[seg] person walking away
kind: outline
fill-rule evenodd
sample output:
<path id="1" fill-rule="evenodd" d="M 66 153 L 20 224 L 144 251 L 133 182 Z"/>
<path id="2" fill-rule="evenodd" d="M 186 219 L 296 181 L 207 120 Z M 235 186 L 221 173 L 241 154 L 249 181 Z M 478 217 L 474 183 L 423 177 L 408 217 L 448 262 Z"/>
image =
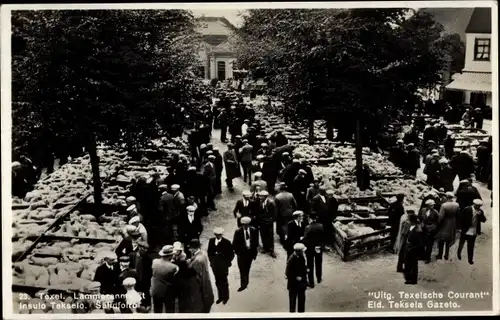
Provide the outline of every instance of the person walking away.
<path id="1" fill-rule="evenodd" d="M 228 115 L 225 109 L 222 109 L 221 113 L 218 116 L 218 120 L 221 132 L 220 139 L 222 143 L 226 143 L 227 139 L 228 120 Z"/>
<path id="2" fill-rule="evenodd" d="M 241 225 L 241 218 L 244 217 L 251 217 L 252 215 L 252 211 L 251 213 L 252 208 L 251 193 L 249 190 L 245 190 L 241 193 L 243 198 L 238 200 L 233 211 L 234 216 L 237 220 L 237 223 L 238 229 Z"/>
<path id="3" fill-rule="evenodd" d="M 415 212 L 412 210 L 408 210 L 401 218 L 398 235 L 395 243 L 394 250 L 398 255 L 397 268 L 397 272 L 404 273 L 404 257 L 407 240 L 407 238 L 411 224 L 409 218 L 410 215 L 415 215 Z"/>
<path id="4" fill-rule="evenodd" d="M 188 267 L 187 257 L 186 253 L 181 242 L 178 241 L 173 243 L 174 250 L 174 254 L 171 260 L 172 263 L 179 267 L 179 270 L 175 277 L 174 282 L 176 296 L 178 300 L 178 309 L 179 313 L 191 313 L 192 300 L 193 296 L 191 288 L 193 287 L 192 282 L 197 283 L 196 271 Z"/>
<path id="5" fill-rule="evenodd" d="M 468 180 L 464 179 L 465 180 L 461 180 L 458 188 L 456 194 L 456 200 L 457 202 L 460 206 L 461 210 L 463 210 L 467 207 L 472 205 L 473 204 L 473 200 L 477 199 L 481 199 L 481 197 L 477 188 L 472 185 Z"/>
<path id="6" fill-rule="evenodd" d="M 305 294 L 307 287 L 307 269 L 306 260 L 304 256 L 306 249 L 305 245 L 301 243 L 296 243 L 293 247 L 293 254 L 288 258 L 286 268 L 285 275 L 287 279 L 287 288 L 289 292 L 289 309 L 291 313 L 297 312 L 301 313 L 305 312 L 305 302 L 306 298 Z"/>
<path id="7" fill-rule="evenodd" d="M 318 191 L 319 193 L 312 199 L 311 206 L 311 214 L 316 216 L 319 223 L 321 223 L 325 229 L 329 228 L 324 226 L 329 223 L 330 220 L 332 220 L 331 217 L 334 213 L 330 209 L 329 203 L 330 198 L 327 197 L 327 191 L 324 186 L 320 186 Z"/>
<path id="8" fill-rule="evenodd" d="M 489 160 L 489 156 L 490 154 L 487 145 L 487 140 L 482 140 L 477 148 L 476 154 L 477 158 L 477 165 L 476 174 L 477 180 L 483 182 L 483 183 L 487 181 L 487 168 Z"/>
<path id="9" fill-rule="evenodd" d="M 444 142 L 444 144 L 445 154 L 448 159 L 452 159 L 452 158 L 455 153 L 454 149 L 455 147 L 455 137 L 454 139 L 453 135 L 449 134 L 446 138 Z"/>
<path id="10" fill-rule="evenodd" d="M 199 132 L 196 127 L 189 132 L 188 137 L 188 142 L 192 158 L 197 160 L 198 161 L 200 160 L 200 156 L 199 151 L 198 149 L 201 143 L 200 144 Z"/>
<path id="11" fill-rule="evenodd" d="M 274 242 L 273 229 L 274 223 L 276 219 L 276 207 L 273 201 L 269 197 L 269 193 L 265 190 L 261 190 L 258 195 L 258 212 L 256 216 L 258 228 L 261 237 L 263 250 L 264 253 L 268 253 L 271 257 L 276 258 L 276 255 L 274 249 Z"/>
<path id="12" fill-rule="evenodd" d="M 224 305 L 228 302 L 230 295 L 229 295 L 228 272 L 234 258 L 233 248 L 230 240 L 223 237 L 224 232 L 224 228 L 216 227 L 213 232 L 215 237 L 209 239 L 208 249 L 207 252 L 211 267 L 215 277 L 215 281 L 217 289 L 218 297 L 216 304 L 223 303 Z"/>
<path id="13" fill-rule="evenodd" d="M 175 309 L 175 288 L 174 284 L 175 276 L 179 271 L 179 267 L 172 263 L 171 260 L 174 253 L 173 245 L 166 245 L 160 250 L 159 254 L 160 258 L 153 260 L 152 267 L 151 294 L 153 301 L 153 313 L 174 313 Z"/>
<path id="14" fill-rule="evenodd" d="M 404 272 L 405 284 L 413 285 L 417 284 L 418 278 L 418 262 L 424 253 L 425 249 L 424 240 L 424 235 L 423 231 L 418 222 L 418 217 L 415 215 L 408 215 L 408 217 L 410 224 L 409 230 L 405 247 L 404 260 Z"/>
<path id="15" fill-rule="evenodd" d="M 280 183 L 279 188 L 279 193 L 276 195 L 274 200 L 276 205 L 277 213 L 277 224 L 276 226 L 278 235 L 281 243 L 286 246 L 285 243 L 288 232 L 288 224 L 293 218 L 293 213 L 298 207 L 294 197 L 291 193 L 287 191 L 287 187 L 285 183 Z"/>
<path id="16" fill-rule="evenodd" d="M 174 212 L 175 214 L 174 196 L 168 192 L 168 185 L 160 185 L 159 189 L 162 194 L 160 198 L 159 205 L 160 206 L 159 211 L 161 214 L 163 222 L 162 227 L 158 226 L 158 232 L 155 232 L 154 239 L 159 244 L 164 246 L 165 245 L 173 242 L 174 235 L 173 226 L 175 222 Z M 161 242 L 166 242 L 162 244 Z M 163 241 L 161 239 L 163 237 Z"/>
<path id="17" fill-rule="evenodd" d="M 222 181 L 223 161 L 224 163 L 223 158 L 218 149 L 213 149 L 214 157 L 215 155 L 215 160 L 214 162 L 216 174 L 215 187 L 215 194 L 219 196 L 222 192 Z"/>
<path id="18" fill-rule="evenodd" d="M 427 175 L 427 179 L 426 182 L 430 185 L 437 189 L 439 188 L 439 174 L 440 166 L 439 162 L 440 156 L 437 150 L 431 154 L 431 158 L 427 164 L 425 165 L 423 173 Z"/>
<path id="19" fill-rule="evenodd" d="M 408 173 L 413 176 L 416 176 L 418 170 L 421 166 L 420 161 L 420 154 L 414 143 L 409 143 L 408 146 L 408 161 L 407 165 L 408 169 Z"/>
<path id="20" fill-rule="evenodd" d="M 431 262 L 431 256 L 436 234 L 438 222 L 439 222 L 439 215 L 435 208 L 434 210 L 435 201 L 430 199 L 425 202 L 425 207 L 420 213 L 420 220 L 422 224 L 422 228 L 423 232 L 425 249 L 425 263 L 427 264 Z"/>
<path id="21" fill-rule="evenodd" d="M 294 179 L 292 184 L 292 193 L 297 203 L 299 209 L 303 211 L 306 211 L 308 207 L 307 205 L 306 194 L 309 184 L 306 177 L 307 172 L 303 169 L 299 169 L 297 176 Z"/>
<path id="22" fill-rule="evenodd" d="M 179 223 L 180 218 L 185 212 L 186 203 L 185 197 L 181 191 L 180 193 L 180 185 L 176 184 L 171 186 L 171 192 L 173 195 L 173 207 L 174 209 L 173 216 L 170 221 L 172 225 L 174 238 L 176 241 L 179 237 L 178 233 Z"/>
<path id="23" fill-rule="evenodd" d="M 226 170 L 226 184 L 229 190 L 232 192 L 234 191 L 233 183 L 233 179 L 241 176 L 239 165 L 237 159 L 236 153 L 234 149 L 234 145 L 231 143 L 227 143 L 228 148 L 223 154 L 224 165 Z"/>
<path id="24" fill-rule="evenodd" d="M 243 140 L 243 146 L 239 149 L 240 159 L 241 165 L 243 169 L 243 178 L 244 182 L 248 182 L 250 185 L 252 180 L 251 173 L 251 169 L 253 153 L 253 146 L 251 146 L 248 142 L 248 140 Z"/>
<path id="25" fill-rule="evenodd" d="M 209 261 L 205 253 L 201 249 L 201 242 L 197 239 L 192 239 L 189 243 L 189 249 L 191 253 L 191 259 L 188 260 L 188 267 L 196 271 L 196 282 L 193 282 L 193 286 L 191 291 L 191 313 L 209 313 L 214 302 L 214 297 L 212 285 L 209 272 Z"/>
<path id="26" fill-rule="evenodd" d="M 401 218 L 404 215 L 405 211 L 403 203 L 404 201 L 405 195 L 401 193 L 396 195 L 396 200 L 390 204 L 388 211 L 389 220 L 388 224 L 391 228 L 390 237 L 391 235 L 391 244 L 390 248 L 395 254 L 394 248 L 398 234 L 398 229 L 400 224 Z"/>
<path id="27" fill-rule="evenodd" d="M 216 172 L 214 162 L 216 157 L 213 155 L 208 156 L 208 160 L 205 164 L 203 168 L 203 175 L 208 184 L 206 190 L 206 205 L 209 210 L 216 210 L 214 199 L 215 199 L 216 176 Z"/>
<path id="28" fill-rule="evenodd" d="M 249 276 L 252 263 L 257 257 L 258 249 L 258 234 L 256 229 L 250 226 L 252 219 L 249 217 L 241 217 L 241 227 L 235 231 L 233 239 L 233 248 L 236 255 L 240 276 L 240 287 L 237 292 L 245 290 L 249 284 Z"/>
<path id="29" fill-rule="evenodd" d="M 466 151 L 462 151 L 454 157 L 451 164 L 454 171 L 458 174 L 459 180 L 469 179 L 470 175 L 474 173 L 475 169 L 474 161 L 471 155 Z"/>
<path id="30" fill-rule="evenodd" d="M 323 252 L 325 244 L 325 232 L 322 224 L 317 220 L 317 216 L 311 213 L 310 218 L 310 224 L 306 226 L 304 234 L 303 242 L 307 247 L 306 254 L 308 270 L 308 285 L 312 288 L 314 288 L 314 271 L 315 271 L 317 282 L 321 284 L 322 278 L 322 272 Z"/>
<path id="31" fill-rule="evenodd" d="M 460 215 L 461 227 L 461 231 L 458 249 L 457 254 L 458 259 L 461 260 L 461 255 L 465 242 L 467 242 L 467 249 L 468 261 L 470 265 L 474 264 L 474 251 L 475 241 L 477 236 L 481 234 L 481 223 L 486 222 L 486 218 L 482 209 L 483 202 L 479 199 L 474 199 L 472 206 L 467 207 L 462 211 Z"/>
<path id="32" fill-rule="evenodd" d="M 454 244 L 457 231 L 457 220 L 459 219 L 460 209 L 459 205 L 454 200 L 454 196 L 453 192 L 446 192 L 446 201 L 441 206 L 439 213 L 439 228 L 436 235 L 436 240 L 438 244 L 438 252 L 437 259 L 443 259 L 443 250 L 444 252 L 444 259 L 448 261 L 450 247 Z"/>
<path id="33" fill-rule="evenodd" d="M 303 240 L 306 224 L 307 226 L 307 221 L 304 220 L 304 214 L 302 210 L 298 210 L 293 213 L 293 220 L 288 223 L 286 242 L 286 246 L 287 256 L 288 258 L 293 252 L 293 246 L 297 243 Z"/>
<path id="34" fill-rule="evenodd" d="M 439 177 L 440 182 L 441 180 L 440 187 L 442 187 L 443 188 L 445 192 L 452 191 L 454 190 L 453 184 L 454 178 L 455 180 L 455 175 L 452 168 L 449 164 L 449 161 L 446 159 L 442 159 L 438 162 L 442 165 L 441 166 Z"/>

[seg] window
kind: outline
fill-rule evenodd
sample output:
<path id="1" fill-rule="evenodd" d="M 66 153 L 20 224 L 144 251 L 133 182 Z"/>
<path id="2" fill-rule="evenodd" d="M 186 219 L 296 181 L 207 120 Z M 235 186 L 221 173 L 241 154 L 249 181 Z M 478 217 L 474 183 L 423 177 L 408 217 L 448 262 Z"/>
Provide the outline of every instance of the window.
<path id="1" fill-rule="evenodd" d="M 479 61 L 489 61 L 490 59 L 490 39 L 482 39 L 477 38 L 475 39 L 474 54 L 474 60 Z"/>
<path id="2" fill-rule="evenodd" d="M 224 61 L 218 61 L 217 64 L 217 70 L 218 78 L 221 82 L 222 81 L 226 80 L 226 65 Z"/>

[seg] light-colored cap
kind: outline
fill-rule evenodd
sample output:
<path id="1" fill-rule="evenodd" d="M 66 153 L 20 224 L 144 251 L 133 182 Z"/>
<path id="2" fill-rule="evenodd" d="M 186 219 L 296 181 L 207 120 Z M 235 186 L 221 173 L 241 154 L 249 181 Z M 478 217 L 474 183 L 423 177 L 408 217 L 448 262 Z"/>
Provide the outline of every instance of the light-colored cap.
<path id="1" fill-rule="evenodd" d="M 251 191 L 247 190 L 244 190 L 242 193 L 243 196 L 251 196 L 252 195 Z"/>
<path id="2" fill-rule="evenodd" d="M 254 177 L 262 177 L 262 172 L 255 172 L 254 175 Z"/>
<path id="3" fill-rule="evenodd" d="M 222 235 L 224 233 L 224 229 L 221 227 L 216 227 L 213 231 L 214 234 L 217 235 Z"/>
<path id="4" fill-rule="evenodd" d="M 209 159 L 213 160 L 217 158 L 213 155 L 209 155 L 208 158 Z"/>
<path id="5" fill-rule="evenodd" d="M 131 205 L 127 208 L 128 213 L 129 212 L 131 212 L 137 209 L 136 205 L 135 204 L 133 204 Z"/>
<path id="6" fill-rule="evenodd" d="M 194 206 L 190 205 L 191 206 L 187 206 L 186 209 L 188 211 L 192 211 L 192 212 L 196 211 L 196 208 Z"/>
<path id="7" fill-rule="evenodd" d="M 435 201 L 431 199 L 430 199 L 426 201 L 425 204 L 426 205 L 435 205 Z"/>
<path id="8" fill-rule="evenodd" d="M 432 149 L 431 152 L 431 153 L 435 154 L 433 153 L 438 153 L 440 152 L 436 149 Z"/>
<path id="9" fill-rule="evenodd" d="M 244 216 L 246 217 L 242 217 L 240 221 L 242 225 L 243 224 L 250 224 L 252 220 L 250 217 Z"/>
<path id="10" fill-rule="evenodd" d="M 480 199 L 474 199 L 473 202 L 474 205 L 482 206 L 483 205 L 483 201 Z"/>
<path id="11" fill-rule="evenodd" d="M 174 184 L 171 186 L 171 190 L 174 191 L 179 190 L 180 189 L 180 185 L 176 184 Z"/>
<path id="12" fill-rule="evenodd" d="M 304 212 L 300 210 L 297 210 L 293 212 L 293 216 L 303 215 L 304 213 Z"/>
<path id="13" fill-rule="evenodd" d="M 466 179 L 462 179 L 464 180 L 460 180 L 460 183 L 468 183 L 470 182 Z"/>
<path id="14" fill-rule="evenodd" d="M 397 143 L 403 143 L 405 142 L 401 139 L 397 140 Z"/>
<path id="15" fill-rule="evenodd" d="M 439 160 L 439 163 L 442 164 L 447 164 L 448 162 L 448 160 L 444 158 L 443 158 Z"/>
<path id="16" fill-rule="evenodd" d="M 179 241 L 177 241 L 173 243 L 173 249 L 176 250 L 182 250 L 183 248 L 183 246 L 181 242 Z"/>
<path id="17" fill-rule="evenodd" d="M 287 156 L 291 154 L 288 152 L 283 152 L 282 154 L 283 156 Z"/>
<path id="18" fill-rule="evenodd" d="M 17 161 L 13 161 L 15 162 L 12 162 L 12 168 L 17 168 L 21 167 L 21 163 Z"/>
<path id="19" fill-rule="evenodd" d="M 163 257 L 164 256 L 168 256 L 173 254 L 174 252 L 174 246 L 170 245 L 166 245 L 160 250 L 159 255 Z"/>
<path id="20" fill-rule="evenodd" d="M 158 189 L 164 191 L 164 190 L 168 190 L 168 185 L 164 184 L 160 184 L 162 185 L 159 185 Z"/>
<path id="21" fill-rule="evenodd" d="M 263 155 L 257 155 L 257 160 L 260 160 L 265 158 L 265 156 Z"/>
<path id="22" fill-rule="evenodd" d="M 304 244 L 299 242 L 299 243 L 294 244 L 293 249 L 296 251 L 305 251 L 306 247 Z"/>
<path id="23" fill-rule="evenodd" d="M 445 193 L 446 197 L 449 198 L 454 198 L 455 197 L 453 193 L 454 192 L 449 191 Z"/>
<path id="24" fill-rule="evenodd" d="M 135 232 L 137 228 L 138 227 L 136 227 L 132 225 L 126 225 L 125 228 L 124 228 L 127 233 Z"/>
<path id="25" fill-rule="evenodd" d="M 297 172 L 300 174 L 307 174 L 307 172 L 303 169 L 301 169 Z"/>
<path id="26" fill-rule="evenodd" d="M 261 143 L 261 147 L 266 147 L 269 145 L 266 143 Z"/>
<path id="27" fill-rule="evenodd" d="M 268 191 L 264 190 L 261 191 L 257 194 L 260 196 L 268 196 L 269 195 Z"/>
<path id="28" fill-rule="evenodd" d="M 190 166 L 188 169 L 188 171 L 195 171 L 198 169 L 194 166 Z"/>
<path id="29" fill-rule="evenodd" d="M 129 221 L 129 225 L 133 225 L 134 223 L 138 223 L 140 222 L 140 218 L 139 216 L 136 216 L 132 217 Z"/>
<path id="30" fill-rule="evenodd" d="M 300 163 L 300 160 L 296 158 L 295 157 L 292 161 L 292 163 Z"/>
<path id="31" fill-rule="evenodd" d="M 136 201 L 136 198 L 132 196 L 128 196 L 126 199 L 127 202 L 132 202 Z"/>
<path id="32" fill-rule="evenodd" d="M 136 282 L 136 279 L 132 277 L 129 277 L 124 279 L 122 284 L 126 287 L 130 287 L 135 286 Z"/>
<path id="33" fill-rule="evenodd" d="M 330 195 L 334 195 L 335 194 L 334 190 L 330 189 L 328 189 L 327 191 L 326 189 L 326 194 Z"/>

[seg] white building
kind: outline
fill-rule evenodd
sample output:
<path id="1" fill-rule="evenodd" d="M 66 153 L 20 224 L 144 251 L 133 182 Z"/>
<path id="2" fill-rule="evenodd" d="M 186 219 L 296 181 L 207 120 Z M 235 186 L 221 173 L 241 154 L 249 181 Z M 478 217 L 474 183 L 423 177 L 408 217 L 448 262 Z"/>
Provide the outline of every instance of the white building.
<path id="1" fill-rule="evenodd" d="M 212 79 L 216 78 L 220 80 L 233 79 L 233 64 L 236 59 L 234 51 L 234 47 L 237 35 L 236 34 L 237 28 L 233 25 L 224 17 L 201 17 L 197 19 L 199 23 L 197 32 L 201 34 L 201 38 L 199 50 L 200 66 L 199 74 L 204 76 L 204 79 Z"/>
<path id="2" fill-rule="evenodd" d="M 475 8 L 472 14 L 468 25 L 466 29 L 466 43 L 465 66 L 461 73 L 454 76 L 452 82 L 445 87 L 449 90 L 456 90 L 462 92 L 462 100 L 464 104 L 469 104 L 472 106 L 492 106 L 492 78 L 491 55 L 491 8 Z"/>

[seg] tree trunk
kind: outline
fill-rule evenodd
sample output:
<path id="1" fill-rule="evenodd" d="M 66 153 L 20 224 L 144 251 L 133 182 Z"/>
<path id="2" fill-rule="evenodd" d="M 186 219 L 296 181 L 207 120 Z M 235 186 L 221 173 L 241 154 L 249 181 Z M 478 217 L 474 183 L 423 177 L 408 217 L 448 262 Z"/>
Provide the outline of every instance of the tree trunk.
<path id="1" fill-rule="evenodd" d="M 92 133 L 88 140 L 88 152 L 90 157 L 90 161 L 92 170 L 92 174 L 94 191 L 94 202 L 98 208 L 102 203 L 102 189 L 99 168 L 99 158 L 97 154 L 97 147 L 95 138 Z"/>
<path id="2" fill-rule="evenodd" d="M 315 141 L 314 126 L 314 119 L 311 117 L 308 121 L 308 131 L 309 129 L 308 135 L 309 145 L 313 145 Z"/>
<path id="3" fill-rule="evenodd" d="M 335 140 L 334 139 L 334 129 L 332 123 L 329 121 L 327 121 L 326 126 L 326 138 L 331 141 Z"/>
<path id="4" fill-rule="evenodd" d="M 355 151 L 356 163 L 357 183 L 358 187 L 360 190 L 364 190 L 364 187 L 365 183 L 363 180 L 363 176 L 362 171 L 363 167 L 362 158 L 362 150 L 361 129 L 361 124 L 359 119 L 357 119 L 356 122 L 356 136 Z"/>

